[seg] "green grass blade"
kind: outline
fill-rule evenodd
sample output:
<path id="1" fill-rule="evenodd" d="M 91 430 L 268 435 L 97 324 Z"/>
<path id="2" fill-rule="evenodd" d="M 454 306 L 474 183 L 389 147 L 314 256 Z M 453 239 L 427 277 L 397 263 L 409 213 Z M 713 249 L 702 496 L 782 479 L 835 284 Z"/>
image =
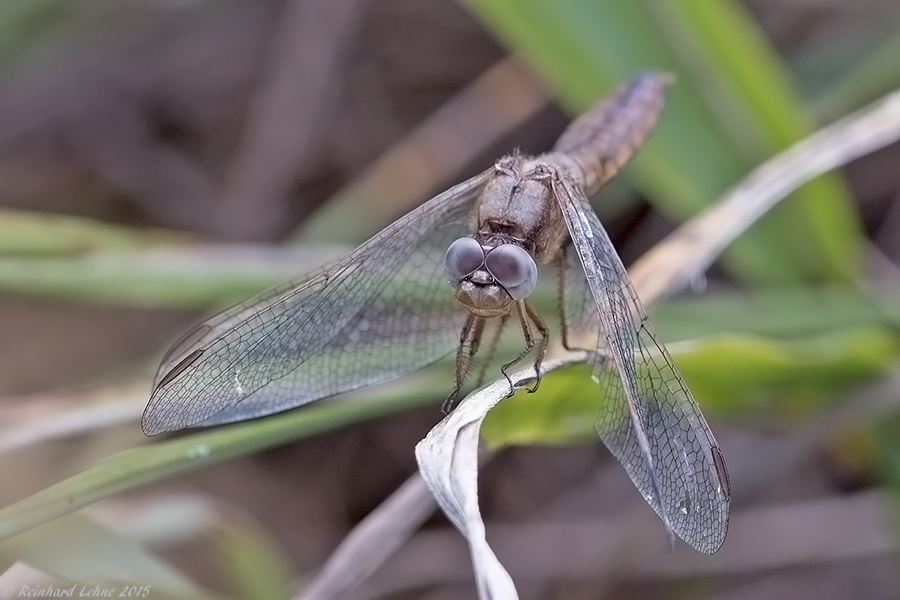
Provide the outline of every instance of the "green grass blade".
<path id="1" fill-rule="evenodd" d="M 332 401 L 323 401 L 307 407 L 267 418 L 194 433 L 178 438 L 121 452 L 67 479 L 44 489 L 21 501 L 0 510 L 0 539 L 4 539 L 102 499 L 148 483 L 194 470 L 213 463 L 306 437 L 353 423 L 364 421 L 412 407 L 436 403 L 436 397 L 421 393 L 423 389 L 429 389 L 430 378 L 426 373 L 417 378 L 409 377 L 400 382 L 379 386 L 354 396 Z"/>
<path id="2" fill-rule="evenodd" d="M 551 87 L 562 105 L 575 115 L 636 72 L 650 68 L 667 70 L 680 75 L 672 88 L 660 125 L 629 168 L 637 186 L 667 213 L 680 220 L 697 212 L 740 178 L 755 163 L 744 154 L 744 145 L 733 139 L 733 133 L 721 125 L 678 53 L 667 41 L 654 16 L 643 4 L 635 2 L 572 0 L 468 0 L 464 3 L 508 46 L 529 61 Z M 723 263 L 745 280 L 767 283 L 786 283 L 823 277 L 844 279 L 856 259 L 852 251 L 844 254 L 841 248 L 854 246 L 853 215 L 836 225 L 839 217 L 846 218 L 849 204 L 838 189 L 840 200 L 826 205 L 826 215 L 805 216 L 800 220 L 766 216 L 727 251 Z M 835 228 L 837 250 L 822 247 L 823 240 L 830 232 L 829 227 Z M 719 82 L 733 96 L 743 98 L 728 80 Z M 803 110 L 796 104 L 786 107 L 787 115 Z M 805 244 L 800 254 L 795 247 Z M 837 202 L 839 209 L 827 208 Z"/>
<path id="3" fill-rule="evenodd" d="M 656 3 L 660 29 L 675 47 L 691 59 L 682 61 L 682 67 L 696 83 L 724 129 L 750 162 L 760 162 L 813 132 L 815 125 L 784 63 L 747 12 L 733 1 L 708 2 L 701 0 L 683 0 L 677 3 Z M 859 272 L 861 228 L 846 187 L 838 174 L 830 173 L 807 183 L 773 211 L 768 218 L 779 223 L 783 239 L 789 242 L 791 255 L 798 258 L 805 274 L 820 280 L 840 280 Z"/>

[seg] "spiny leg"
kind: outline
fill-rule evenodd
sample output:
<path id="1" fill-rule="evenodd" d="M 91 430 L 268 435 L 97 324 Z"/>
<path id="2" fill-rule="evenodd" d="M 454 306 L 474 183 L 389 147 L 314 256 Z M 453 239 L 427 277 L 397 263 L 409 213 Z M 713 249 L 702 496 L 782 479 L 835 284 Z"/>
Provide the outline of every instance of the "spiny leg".
<path id="1" fill-rule="evenodd" d="M 474 356 L 478 350 L 485 326 L 486 318 L 469 314 L 460 334 L 460 341 L 456 358 L 456 382 L 453 389 L 442 404 L 442 410 L 446 415 L 453 410 L 459 400 L 458 396 L 465 382 Z"/>
<path id="2" fill-rule="evenodd" d="M 527 315 L 524 310 L 524 301 L 520 301 L 516 303 L 517 313 L 519 320 L 525 343 L 525 347 L 515 358 L 501 366 L 501 372 L 507 380 L 510 386 L 509 397 L 515 393 L 515 387 L 511 378 L 508 373 L 508 369 L 523 359 L 534 347 L 534 341 Z"/>
<path id="3" fill-rule="evenodd" d="M 556 262 L 557 270 L 557 296 L 561 326 L 561 340 L 563 347 L 567 350 L 572 350 L 568 342 L 568 326 L 566 320 L 565 288 L 566 284 L 566 271 L 568 266 L 567 253 L 567 246 L 563 246 L 557 256 Z"/>
<path id="4" fill-rule="evenodd" d="M 569 245 L 564 245 L 556 258 L 558 294 L 557 298 L 558 302 L 561 328 L 561 342 L 564 348 L 569 351 L 579 351 L 592 352 L 583 348 L 577 348 L 569 345 L 568 335 L 569 331 L 569 326 L 566 315 L 566 292 L 565 294 L 568 263 L 568 255 Z"/>
<path id="5" fill-rule="evenodd" d="M 509 313 L 501 317 L 486 354 L 481 368 L 475 383 L 476 388 L 482 385 L 486 377 L 487 371 L 497 352 L 504 328 L 508 322 Z"/>
<path id="6" fill-rule="evenodd" d="M 523 302 L 527 315 L 531 320 L 540 335 L 540 340 L 537 344 L 537 350 L 534 363 L 534 367 L 536 374 L 536 381 L 533 387 L 529 389 L 530 394 L 536 392 L 540 384 L 542 377 L 541 366 L 548 346 L 550 333 L 549 329 L 537 311 L 528 302 Z"/>
<path id="7" fill-rule="evenodd" d="M 547 331 L 545 326 L 542 321 L 538 324 L 534 323 L 531 317 L 532 312 L 524 300 L 516 303 L 516 309 L 525 343 L 525 347 L 515 358 L 501 366 L 501 372 L 510 384 L 510 396 L 515 393 L 515 387 L 511 378 L 508 373 L 509 368 L 519 362 L 529 353 L 534 349 L 535 345 L 534 335 L 531 328 L 533 324 L 537 326 L 542 336 L 541 346 L 542 346 L 541 352 L 546 346 L 546 341 Z"/>

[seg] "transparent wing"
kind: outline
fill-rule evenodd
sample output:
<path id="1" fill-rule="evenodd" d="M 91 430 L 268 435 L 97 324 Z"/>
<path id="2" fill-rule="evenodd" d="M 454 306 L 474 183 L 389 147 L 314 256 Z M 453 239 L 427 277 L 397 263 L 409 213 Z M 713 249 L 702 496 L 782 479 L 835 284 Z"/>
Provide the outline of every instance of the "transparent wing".
<path id="1" fill-rule="evenodd" d="M 731 491 L 722 454 L 700 410 L 663 344 L 652 327 L 610 239 L 580 188 L 562 179 L 554 181 L 554 187 L 597 312 L 598 344 L 592 367 L 593 376 L 603 390 L 604 405 L 598 417 L 597 430 L 604 443 L 623 466 L 644 498 L 672 532 L 701 552 L 713 553 L 722 545 L 727 531 Z M 569 273 L 567 278 L 577 281 L 578 273 Z"/>
<path id="2" fill-rule="evenodd" d="M 444 277 L 443 256 L 451 241 L 467 234 L 474 202 L 493 172 L 491 168 L 428 201 L 328 267 L 305 278 L 289 282 L 216 315 L 188 332 L 166 355 L 158 371 L 152 395 L 142 419 L 142 429 L 149 435 L 200 425 L 204 426 L 248 419 L 292 408 L 315 400 L 387 380 L 419 368 L 446 356 L 456 347 L 465 315 L 455 304 L 453 291 Z"/>
<path id="3" fill-rule="evenodd" d="M 558 307 L 562 313 L 567 335 L 570 340 L 581 331 L 599 331 L 599 324 L 596 307 L 585 277 L 583 268 L 577 253 L 573 247 L 570 245 L 564 248 L 565 261 L 561 267 L 564 271 L 562 275 L 563 288 L 560 299 L 565 303 Z"/>

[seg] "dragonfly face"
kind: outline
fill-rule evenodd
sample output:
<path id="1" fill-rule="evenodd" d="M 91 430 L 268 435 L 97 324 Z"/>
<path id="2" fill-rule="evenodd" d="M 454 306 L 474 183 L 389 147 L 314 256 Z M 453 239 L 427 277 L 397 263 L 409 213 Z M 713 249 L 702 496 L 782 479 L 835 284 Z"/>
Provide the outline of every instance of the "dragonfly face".
<path id="1" fill-rule="evenodd" d="M 661 111 L 667 76 L 651 73 L 636 77 L 570 125 L 551 152 L 533 158 L 515 154 L 500 159 L 493 167 L 429 200 L 329 266 L 246 301 L 194 327 L 162 360 L 141 425 L 147 435 L 238 421 L 271 414 L 403 375 L 456 352 L 456 384 L 444 406 L 454 405 L 477 355 L 492 357 L 506 322 L 515 317 L 526 341 L 520 355 L 500 368 L 502 373 L 531 353 L 539 381 L 550 330 L 528 301 L 542 265 L 558 269 L 563 343 L 570 328 L 596 340 L 587 357 L 602 405 L 595 427 L 599 435 L 669 531 L 705 553 L 715 552 L 723 542 L 728 524 L 731 493 L 722 453 L 697 404 L 648 319 L 617 253 L 588 199 L 623 166 L 645 140 Z M 497 324 L 493 338 L 483 345 L 489 322 Z"/>
<path id="2" fill-rule="evenodd" d="M 449 247 L 445 259 L 445 265 L 450 282 L 455 288 L 457 301 L 472 314 L 484 317 L 494 317 L 508 315 L 515 301 L 522 301 L 531 294 L 537 283 L 538 273 L 536 264 L 528 252 L 512 239 L 500 241 L 499 245 L 487 245 L 498 240 L 492 238 L 485 244 L 473 238 L 465 237 L 457 240 Z"/>

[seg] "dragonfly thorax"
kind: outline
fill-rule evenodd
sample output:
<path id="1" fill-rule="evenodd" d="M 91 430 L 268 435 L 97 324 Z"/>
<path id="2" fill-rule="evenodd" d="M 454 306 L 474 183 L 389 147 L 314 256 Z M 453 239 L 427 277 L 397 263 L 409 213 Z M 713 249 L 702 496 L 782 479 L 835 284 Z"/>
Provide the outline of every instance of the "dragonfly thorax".
<path id="1" fill-rule="evenodd" d="M 514 153 L 498 161 L 495 166 L 495 176 L 485 187 L 476 205 L 478 236 L 502 236 L 518 240 L 529 252 L 537 264 L 547 264 L 556 258 L 559 249 L 568 235 L 566 226 L 558 206 L 553 186 L 554 179 L 558 179 L 560 174 L 554 165 Z"/>

